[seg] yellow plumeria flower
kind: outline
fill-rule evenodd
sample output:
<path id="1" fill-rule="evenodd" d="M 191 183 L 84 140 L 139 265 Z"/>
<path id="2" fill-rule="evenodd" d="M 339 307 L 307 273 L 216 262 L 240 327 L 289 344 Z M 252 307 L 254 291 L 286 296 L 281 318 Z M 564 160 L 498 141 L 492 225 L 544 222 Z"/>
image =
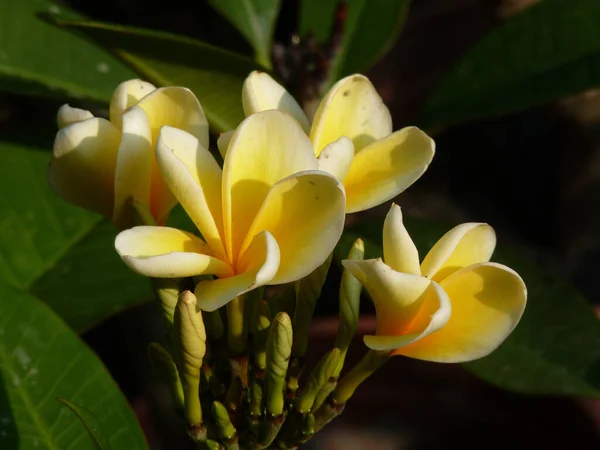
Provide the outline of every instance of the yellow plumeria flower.
<path id="1" fill-rule="evenodd" d="M 351 75 L 337 82 L 329 91 L 321 102 L 311 126 L 301 107 L 285 89 L 266 73 L 255 71 L 250 74 L 244 83 L 242 99 L 246 115 L 272 109 L 279 109 L 287 112 L 297 119 L 312 141 L 320 169 L 331 173 L 343 181 L 346 191 L 348 213 L 365 210 L 390 200 L 413 184 L 425 171 L 433 158 L 435 149 L 434 141 L 416 127 L 409 127 L 393 132 L 391 116 L 388 109 L 369 80 L 361 75 Z M 222 155 L 226 150 L 231 133 L 222 134 L 218 144 Z"/>
<path id="2" fill-rule="evenodd" d="M 203 145 L 208 146 L 208 123 L 199 102 L 190 90 L 179 87 L 168 87 L 156 89 L 152 84 L 139 80 L 130 80 L 119 85 L 113 95 L 110 106 L 110 120 L 93 116 L 91 112 L 65 105 L 59 109 L 57 120 L 60 129 L 55 139 L 53 155 L 48 171 L 48 179 L 51 186 L 59 195 L 69 202 L 106 216 L 123 229 L 133 225 L 133 214 L 129 205 L 132 200 L 147 206 L 157 223 L 163 223 L 176 202 L 162 179 L 154 158 L 154 149 L 160 128 L 164 125 L 174 126 L 193 134 Z"/>
<path id="3" fill-rule="evenodd" d="M 185 277 L 207 274 L 216 275 L 218 279 L 201 281 L 194 291 L 203 310 L 215 310 L 239 295 L 261 285 L 287 283 L 306 276 L 323 263 L 332 251 L 343 230 L 345 202 L 344 185 L 328 173 L 320 171 L 310 142 L 295 119 L 280 111 L 273 110 L 252 115 L 242 122 L 232 137 L 222 170 L 205 145 L 193 136 L 176 128 L 162 127 L 156 149 L 157 161 L 166 183 L 196 225 L 204 240 L 174 228 L 146 226 L 123 231 L 116 238 L 115 246 L 125 263 L 135 271 L 146 276 L 162 278 Z"/>
<path id="4" fill-rule="evenodd" d="M 364 341 L 369 348 L 424 360 L 439 362 L 465 362 L 486 356 L 498 347 L 514 329 L 524 312 L 527 294 L 524 282 L 516 272 L 506 266 L 489 262 L 496 243 L 495 231 L 487 224 L 467 223 L 457 226 L 444 235 L 433 247 L 420 265 L 417 249 L 404 227 L 400 207 L 393 205 L 384 222 L 383 237 L 384 259 L 358 260 L 346 260 L 342 263 L 368 290 L 375 304 L 377 317 L 376 336 L 365 336 Z"/>

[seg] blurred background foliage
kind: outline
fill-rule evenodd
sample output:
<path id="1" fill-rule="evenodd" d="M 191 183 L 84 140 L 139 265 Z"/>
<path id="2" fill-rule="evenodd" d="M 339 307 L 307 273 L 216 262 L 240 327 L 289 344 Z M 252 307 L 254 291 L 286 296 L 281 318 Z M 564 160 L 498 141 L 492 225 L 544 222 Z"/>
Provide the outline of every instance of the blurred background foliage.
<path id="1" fill-rule="evenodd" d="M 497 229 L 500 245 L 494 260 L 510 265 L 523 276 L 529 288 L 529 305 L 519 328 L 495 354 L 459 368 L 397 358 L 368 384 L 338 422 L 311 445 L 321 448 L 446 448 L 459 441 L 463 448 L 481 449 L 481 438 L 498 437 L 485 448 L 595 448 L 600 444 L 600 405 L 595 401 L 549 399 L 544 396 L 600 397 L 600 325 L 592 307 L 600 305 L 600 109 L 600 2 L 589 0 L 213 0 L 190 3 L 182 0 L 106 0 L 102 2 L 29 0 L 0 0 L 0 443 L 2 448 L 95 448 L 84 425 L 94 421 L 112 448 L 147 448 L 135 417 L 140 421 L 151 448 L 186 448 L 187 443 L 171 410 L 165 390 L 155 378 L 145 358 L 146 343 L 163 339 L 148 281 L 129 272 L 112 249 L 115 229 L 100 217 L 66 204 L 49 190 L 44 176 L 55 136 L 55 112 L 65 101 L 105 116 L 112 91 L 123 80 L 140 77 L 159 85 L 184 85 L 198 95 L 215 133 L 235 128 L 242 118 L 241 85 L 247 74 L 256 68 L 274 73 L 310 111 L 328 86 L 348 73 L 367 73 L 392 111 L 395 128 L 417 124 L 435 137 L 438 152 L 426 175 L 396 200 L 412 218 L 407 225 L 423 254 L 449 226 L 465 221 L 489 222 Z M 318 358 L 333 338 L 340 269 L 334 265 L 317 310 L 312 358 Z M 384 207 L 351 217 L 337 253 L 342 256 L 355 236 L 365 237 L 368 255 L 379 256 Z M 372 306 L 365 300 L 362 333 L 372 326 Z M 179 208 L 170 219 L 170 224 L 190 228 Z M 473 375 L 517 394 L 511 394 L 479 382 Z M 135 416 L 112 379 L 111 374 L 135 409 Z M 57 396 L 73 404 L 71 410 L 55 400 Z M 346 428 L 355 421 L 363 424 L 359 430 Z M 363 351 L 357 338 L 355 355 Z"/>

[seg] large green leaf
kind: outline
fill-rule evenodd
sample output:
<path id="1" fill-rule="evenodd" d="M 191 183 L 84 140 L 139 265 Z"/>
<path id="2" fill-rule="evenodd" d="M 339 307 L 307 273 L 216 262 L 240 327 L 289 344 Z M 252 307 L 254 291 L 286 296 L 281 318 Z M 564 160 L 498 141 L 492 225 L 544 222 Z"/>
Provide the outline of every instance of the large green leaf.
<path id="1" fill-rule="evenodd" d="M 345 76 L 366 70 L 390 49 L 398 37 L 409 8 L 410 0 L 347 0 L 347 14 L 343 24 L 343 32 L 339 52 L 334 59 L 328 81 L 332 83 Z M 326 42 L 332 33 L 338 0 L 301 0 L 299 31 L 302 37 L 312 32 L 319 42 Z"/>
<path id="2" fill-rule="evenodd" d="M 128 63 L 145 78 L 159 85 L 178 85 L 190 88 L 198 97 L 206 113 L 208 119 L 216 131 L 225 131 L 236 128 L 244 117 L 241 100 L 241 94 L 243 82 L 248 74 L 257 67 L 253 61 L 245 57 L 193 39 L 166 33 L 94 22 L 72 21 L 56 19 L 58 24 L 83 33 L 104 45 Z"/>
<path id="3" fill-rule="evenodd" d="M 147 449 L 145 439 L 133 413 L 116 385 L 103 365 L 67 325 L 56 316 L 47 306 L 27 293 L 4 285 L 0 285 L 0 449 L 94 449 L 95 445 L 84 425 L 74 414 L 57 401 L 57 397 L 65 398 L 88 409 L 96 417 L 113 449 Z"/>
<path id="4" fill-rule="evenodd" d="M 271 68 L 270 55 L 275 24 L 280 8 L 280 0 L 230 0 L 225 2 L 221 0 L 208 0 L 212 7 L 225 17 L 235 26 L 254 48 L 256 60 L 266 68 Z"/>
<path id="5" fill-rule="evenodd" d="M 470 371 L 489 382 L 513 391 L 532 394 L 574 395 L 600 398 L 600 322 L 587 302 L 578 292 L 561 279 L 544 273 L 514 251 L 499 246 L 492 260 L 505 264 L 515 270 L 523 277 L 528 289 L 528 303 L 524 316 L 516 329 L 500 348 L 487 357 L 464 365 Z M 363 223 L 348 230 L 343 236 L 337 250 L 339 256 L 344 257 L 353 241 L 359 236 L 365 239 L 366 257 L 371 258 L 382 256 L 381 241 L 382 224 Z M 438 225 L 427 221 L 406 218 L 405 223 L 422 257 L 446 230 Z"/>
<path id="6" fill-rule="evenodd" d="M 50 151 L 0 140 L 0 283 L 9 285 L 19 290 L 36 295 L 62 316 L 64 320 L 77 330 L 82 331 L 109 316 L 142 300 L 150 298 L 152 294 L 147 280 L 131 272 L 120 260 L 114 249 L 113 243 L 117 230 L 98 216 L 67 204 L 51 191 L 46 182 L 46 170 L 50 157 Z"/>
<path id="7" fill-rule="evenodd" d="M 116 57 L 88 41 L 80 39 L 40 19 L 37 14 L 62 12 L 66 14 L 64 7 L 48 0 L 28 0 L 10 1 L 6 0 L 1 2 L 0 25 L 0 86 L 4 89 L 32 94 L 65 93 L 74 97 L 105 101 L 109 100 L 116 85 L 122 81 L 135 77 L 135 73 Z"/>
<path id="8" fill-rule="evenodd" d="M 496 115 L 543 103 L 596 86 L 600 84 L 600 30 L 597 19 L 600 15 L 600 3 L 596 0 L 548 0 L 535 5 L 489 32 L 455 65 L 426 102 L 419 123 L 429 126 L 446 125 L 480 117 Z"/>

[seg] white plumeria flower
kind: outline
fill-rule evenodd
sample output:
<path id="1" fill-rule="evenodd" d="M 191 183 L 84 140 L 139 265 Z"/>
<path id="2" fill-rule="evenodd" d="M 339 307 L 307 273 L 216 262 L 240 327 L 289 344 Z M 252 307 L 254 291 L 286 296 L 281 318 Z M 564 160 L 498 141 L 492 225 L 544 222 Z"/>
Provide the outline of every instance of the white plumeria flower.
<path id="1" fill-rule="evenodd" d="M 192 92 L 182 87 L 167 87 L 156 89 L 152 84 L 139 80 L 129 80 L 119 85 L 113 95 L 110 106 L 110 120 L 93 116 L 91 112 L 65 105 L 59 109 L 57 120 L 60 129 L 55 139 L 53 155 L 48 171 L 48 179 L 52 188 L 67 201 L 105 216 L 124 229 L 134 224 L 133 212 L 129 204 L 134 201 L 146 205 L 157 223 L 164 223 L 176 201 L 162 179 L 154 157 L 154 150 L 160 128 L 164 125 L 174 126 L 192 134 L 204 145 L 208 145 L 208 124 L 204 113 L 198 101 Z"/>
<path id="2" fill-rule="evenodd" d="M 182 231 L 165 227 L 135 227 L 118 234 L 115 244 L 117 252 L 134 271 L 147 276 L 162 278 L 186 277 L 206 274 L 215 275 L 219 279 L 200 281 L 195 291 L 200 307 L 209 311 L 217 309 L 239 295 L 261 285 L 292 282 L 309 274 L 326 260 L 338 241 L 343 229 L 345 211 L 345 197 L 343 185 L 329 173 L 318 170 L 318 163 L 309 140 L 295 119 L 280 111 L 267 111 L 252 115 L 243 121 L 232 136 L 222 170 L 205 145 L 192 135 L 176 128 L 162 127 L 156 149 L 157 161 L 166 183 L 196 225 L 203 239 Z"/>
<path id="3" fill-rule="evenodd" d="M 496 240 L 494 231 L 488 224 L 466 223 L 453 228 L 438 241 L 420 264 L 417 250 L 403 224 L 401 210 L 397 205 L 393 205 L 384 222 L 383 239 L 384 259 L 346 260 L 342 263 L 367 289 L 375 303 L 377 319 L 376 334 L 363 339 L 369 348 L 429 361 L 458 363 L 478 359 L 491 353 L 508 337 L 518 323 L 525 309 L 527 293 L 524 282 L 516 272 L 506 266 L 489 261 L 495 248 Z"/>
<path id="4" fill-rule="evenodd" d="M 370 81 L 363 75 L 351 75 L 337 82 L 329 91 L 321 102 L 311 126 L 308 119 L 297 102 L 285 89 L 266 73 L 255 71 L 248 76 L 243 87 L 243 105 L 246 115 L 266 110 L 279 109 L 292 115 L 310 137 L 318 160 L 319 169 L 329 172 L 344 182 L 347 198 L 347 213 L 358 212 L 378 205 L 395 197 L 415 182 L 426 170 L 434 156 L 435 145 L 433 140 L 416 127 L 407 127 L 393 133 L 391 115 Z M 221 154 L 225 154 L 232 132 L 221 134 L 218 144 Z"/>

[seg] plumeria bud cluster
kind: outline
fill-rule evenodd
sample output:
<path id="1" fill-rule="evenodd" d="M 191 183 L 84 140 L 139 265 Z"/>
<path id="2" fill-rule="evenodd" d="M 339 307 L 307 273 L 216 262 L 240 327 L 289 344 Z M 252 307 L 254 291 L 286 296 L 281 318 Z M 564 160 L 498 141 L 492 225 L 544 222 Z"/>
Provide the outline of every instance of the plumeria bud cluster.
<path id="1" fill-rule="evenodd" d="M 252 72 L 244 84 L 241 99 L 246 116 L 236 129 L 222 133 L 216 143 L 224 163 L 219 164 L 209 149 L 209 127 L 201 105 L 192 92 L 182 87 L 155 87 L 138 79 L 125 82 L 115 90 L 108 120 L 65 104 L 58 112 L 58 132 L 47 177 L 51 185 L 65 200 L 108 217 L 121 231 L 115 239 L 115 249 L 130 269 L 151 279 L 168 329 L 169 345 L 150 344 L 148 355 L 166 382 L 191 438 L 207 449 L 297 448 L 339 414 L 360 384 L 392 356 L 400 355 L 437 362 L 461 362 L 483 357 L 498 347 L 516 326 L 526 306 L 526 288 L 520 276 L 509 268 L 489 261 L 495 248 L 495 233 L 488 224 L 466 223 L 449 230 L 420 262 L 418 252 L 403 224 L 401 208 L 393 204 L 383 226 L 383 258 L 365 259 L 365 244 L 358 238 L 344 261 L 339 293 L 339 330 L 334 344 L 312 369 L 304 366 L 313 314 L 333 258 L 333 251 L 342 234 L 346 214 L 365 210 L 395 198 L 423 174 L 434 157 L 434 141 L 417 127 L 393 130 L 390 113 L 366 76 L 352 75 L 341 80 L 325 95 L 311 122 L 291 95 L 267 73 Z M 377 323 L 375 334 L 363 337 L 367 350 L 363 359 L 353 368 L 345 370 L 346 355 L 357 330 L 362 287 L 375 304 Z M 165 226 L 169 212 L 179 202 L 197 228 L 197 234 Z"/>

